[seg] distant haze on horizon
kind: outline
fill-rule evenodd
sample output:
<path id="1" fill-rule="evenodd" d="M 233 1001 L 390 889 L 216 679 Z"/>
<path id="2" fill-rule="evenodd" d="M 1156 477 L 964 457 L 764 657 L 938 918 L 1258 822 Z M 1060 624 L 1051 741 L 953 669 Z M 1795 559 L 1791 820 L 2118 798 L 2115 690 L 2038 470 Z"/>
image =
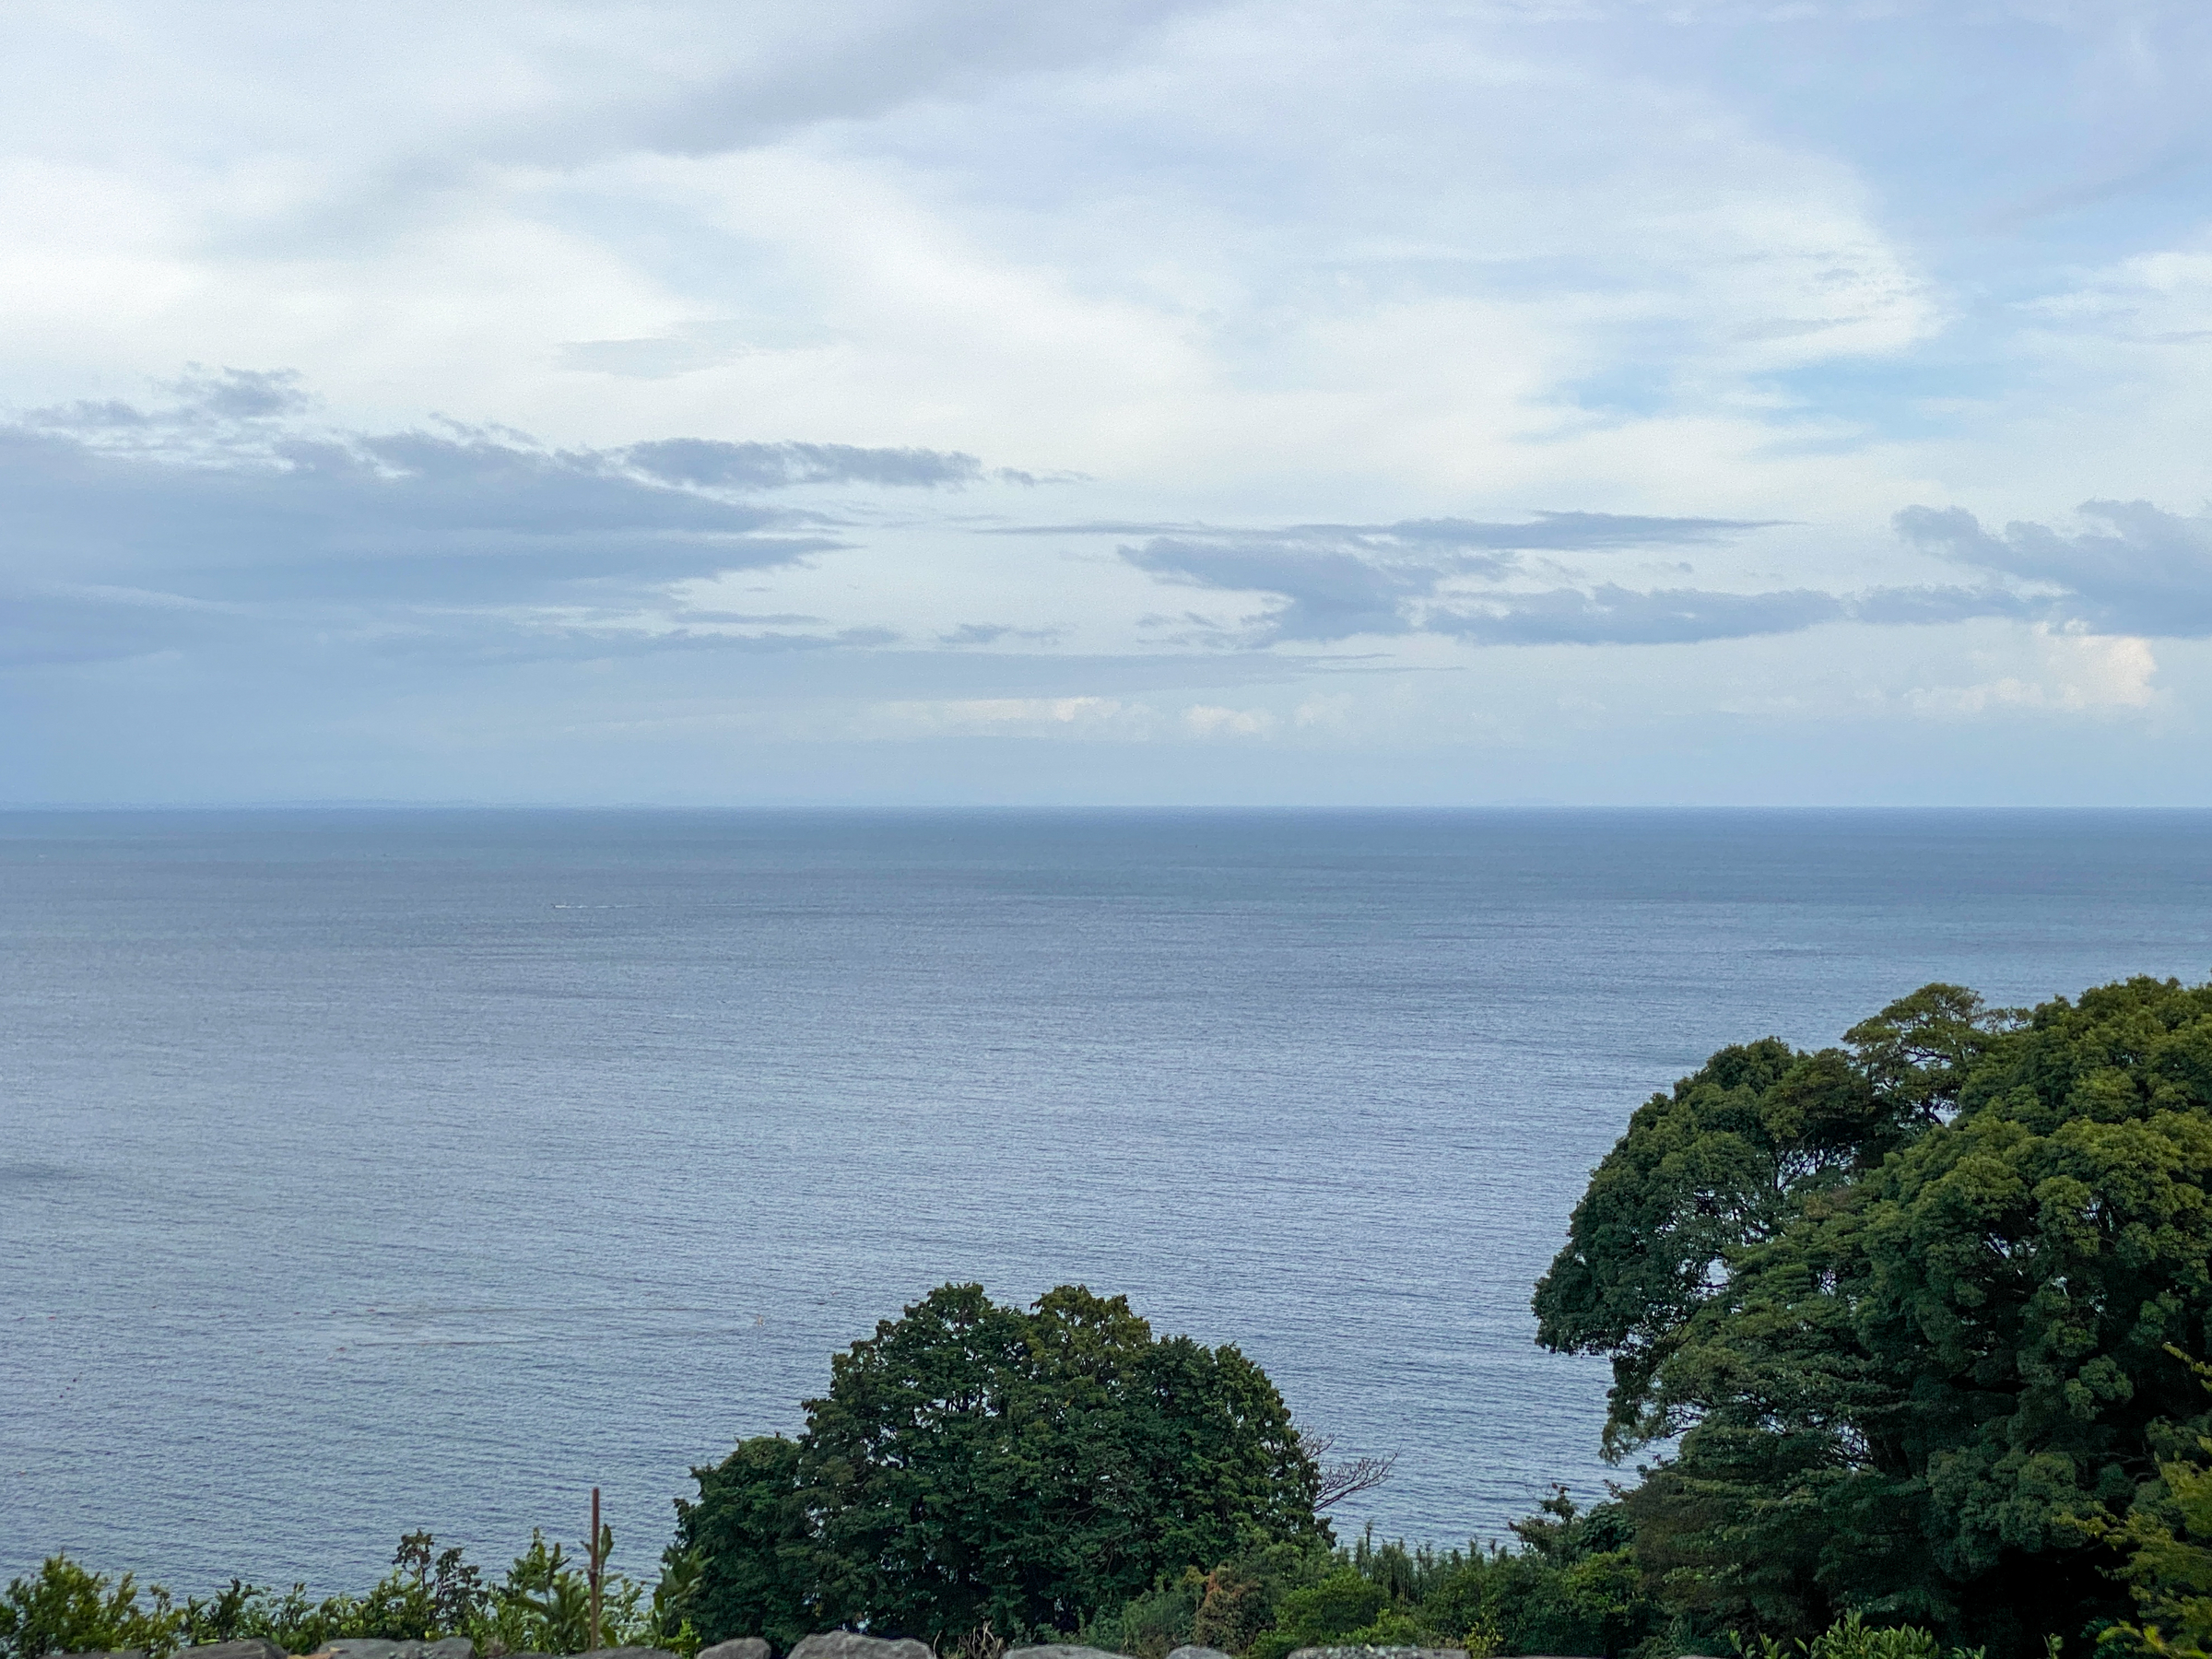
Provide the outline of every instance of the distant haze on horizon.
<path id="1" fill-rule="evenodd" d="M 11 77 L 0 138 L 0 805 L 177 803 L 2212 805 L 2204 752 L 2212 682 L 2212 8 L 2182 0 L 1490 0 L 1483 5 L 913 2 L 298 5 L 21 0 L 0 21 Z"/>

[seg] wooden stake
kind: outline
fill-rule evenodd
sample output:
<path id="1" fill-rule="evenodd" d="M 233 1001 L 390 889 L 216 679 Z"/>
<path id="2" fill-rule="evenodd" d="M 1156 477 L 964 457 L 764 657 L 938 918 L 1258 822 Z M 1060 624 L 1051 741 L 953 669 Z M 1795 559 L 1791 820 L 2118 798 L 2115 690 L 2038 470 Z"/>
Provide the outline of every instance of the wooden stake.
<path id="1" fill-rule="evenodd" d="M 590 1628 L 590 1645 L 594 1650 L 601 1648 L 601 1591 L 603 1562 L 601 1552 L 601 1489 L 594 1487 L 591 1497 L 591 1526 L 589 1554 Z"/>

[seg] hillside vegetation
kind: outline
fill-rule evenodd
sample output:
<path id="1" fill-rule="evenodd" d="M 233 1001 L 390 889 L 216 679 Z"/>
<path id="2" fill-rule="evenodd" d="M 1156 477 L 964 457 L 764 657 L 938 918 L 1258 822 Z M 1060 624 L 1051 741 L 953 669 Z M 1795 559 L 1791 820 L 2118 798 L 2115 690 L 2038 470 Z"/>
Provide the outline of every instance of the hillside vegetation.
<path id="1" fill-rule="evenodd" d="M 1559 1351 L 1606 1356 L 1614 1371 L 1602 1445 L 1635 1473 L 1586 1510 L 1559 1491 L 1500 1543 L 1444 1550 L 1334 1537 L 1324 1515 L 1334 1479 L 1262 1371 L 1235 1348 L 1156 1336 L 1123 1299 L 1063 1286 L 1027 1309 L 994 1304 L 978 1285 L 942 1286 L 839 1356 L 798 1436 L 751 1438 L 696 1474 L 654 1586 L 612 1582 L 603 1637 L 695 1652 L 702 1642 L 853 1626 L 988 1659 L 1007 1641 L 1066 1639 L 1150 1659 L 1192 1641 L 1248 1659 L 1281 1659 L 1298 1646 L 1433 1644 L 1493 1654 L 1672 1655 L 1735 1651 L 1750 1659 L 2212 1658 L 2212 989 L 2138 978 L 2021 1011 L 1991 1010 L 1961 987 L 1928 985 L 1811 1053 L 1771 1038 L 1728 1049 L 1637 1111 L 1573 1213 L 1564 1248 L 1534 1291 L 1539 1341 Z M 578 1561 L 538 1535 L 499 1583 L 418 1533 L 371 1592 L 317 1601 L 244 1584 L 185 1603 L 57 1558 L 0 1597 L 0 1659 L 265 1635 L 299 1653 L 339 1637 L 469 1634 L 488 1651 L 577 1652 L 588 1640 Z"/>

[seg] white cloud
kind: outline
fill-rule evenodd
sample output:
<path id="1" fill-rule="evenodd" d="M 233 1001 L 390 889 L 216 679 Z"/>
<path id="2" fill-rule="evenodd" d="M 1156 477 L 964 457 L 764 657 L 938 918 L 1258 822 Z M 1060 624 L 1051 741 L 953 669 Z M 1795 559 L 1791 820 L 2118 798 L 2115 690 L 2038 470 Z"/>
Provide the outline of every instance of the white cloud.
<path id="1" fill-rule="evenodd" d="M 1147 704 L 1093 694 L 1046 698 L 986 698 L 890 700 L 866 705 L 845 729 L 847 735 L 876 738 L 961 735 L 1100 739 L 1142 742 L 1153 736 L 1159 726 L 1156 712 Z"/>
<path id="2" fill-rule="evenodd" d="M 2153 683 L 2159 665 L 2149 641 L 2136 637 L 2091 634 L 2037 627 L 2030 637 L 2026 670 L 1970 683 L 1915 688 L 1906 694 L 1911 707 L 1926 715 L 1971 717 L 2006 712 L 2124 713 L 2151 710 L 2161 699 Z M 1994 653 L 1976 653 L 1984 667 Z"/>
<path id="3" fill-rule="evenodd" d="M 359 8 L 27 0 L 0 19 L 18 87 L 0 130 L 0 408 L 135 401 L 193 363 L 294 371 L 320 406 L 219 440 L 203 427 L 14 426 L 3 724 L 31 729 L 97 671 L 262 676 L 238 708 L 377 705 L 402 661 L 454 728 L 573 703 L 561 731 L 737 727 L 949 739 L 1083 735 L 1244 757 L 1503 742 L 1580 754 L 1646 718 L 1822 721 L 2009 712 L 2028 722 L 2194 708 L 2168 635 L 2202 629 L 2212 291 L 2203 206 L 2170 163 L 2209 94 L 2202 24 L 2179 6 L 1973 8 L 2010 79 L 2002 107 L 1958 96 L 1963 21 L 1942 5 L 1113 0 L 1080 9 L 916 0 L 669 0 Z M 1422 543 L 1406 524 L 1530 525 L 1549 512 L 1740 522 L 1741 532 L 1640 543 Z M 1889 518 L 1915 502 L 1966 512 L 1972 531 L 1899 544 Z M 938 457 L 935 495 L 885 488 L 917 450 Z"/>
<path id="4" fill-rule="evenodd" d="M 1265 710 L 1242 710 L 1215 705 L 1196 704 L 1182 711 L 1182 723 L 1192 734 L 1201 737 L 1234 736 L 1239 737 L 1263 736 L 1271 732 L 1276 724 L 1275 717 Z"/>

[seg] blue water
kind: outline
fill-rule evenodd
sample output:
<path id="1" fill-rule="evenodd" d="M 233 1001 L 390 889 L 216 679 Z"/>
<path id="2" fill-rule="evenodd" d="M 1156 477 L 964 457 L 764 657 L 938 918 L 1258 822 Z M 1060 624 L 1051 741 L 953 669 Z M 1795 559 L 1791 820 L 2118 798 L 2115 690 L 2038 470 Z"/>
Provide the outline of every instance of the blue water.
<path id="1" fill-rule="evenodd" d="M 1604 1368 L 1535 1350 L 1526 1302 L 1587 1174 L 1639 1102 L 1724 1043 L 1772 1031 L 1810 1045 L 1935 977 L 2026 1002 L 2132 972 L 2212 976 L 2212 815 L 2171 813 L 685 814 L 680 813 L 0 814 L 0 1573 L 61 1547 L 195 1592 L 236 1573 L 331 1589 L 366 1584 L 401 1531 L 425 1525 L 497 1564 L 537 1524 L 576 1537 L 590 1486 L 604 1487 L 622 1565 L 649 1566 L 688 1471 L 746 1434 L 794 1428 L 834 1349 L 947 1277 L 1023 1300 L 1066 1279 L 1127 1294 L 1158 1328 L 1241 1346 L 1345 1448 L 1403 1453 L 1394 1480 L 1342 1519 L 1422 1539 L 1492 1535 L 1558 1481 L 1595 1493 Z"/>

